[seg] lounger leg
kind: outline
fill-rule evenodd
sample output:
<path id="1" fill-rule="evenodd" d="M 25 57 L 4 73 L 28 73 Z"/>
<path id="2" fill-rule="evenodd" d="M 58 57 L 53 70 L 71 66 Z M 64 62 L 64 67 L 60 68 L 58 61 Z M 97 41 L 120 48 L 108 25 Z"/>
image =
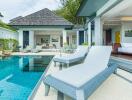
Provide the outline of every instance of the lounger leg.
<path id="1" fill-rule="evenodd" d="M 76 100 L 86 100 L 84 96 L 84 92 L 81 90 L 77 90 L 76 93 L 76 97 L 77 95 Z"/>
<path id="2" fill-rule="evenodd" d="M 69 67 L 69 63 L 67 63 L 67 67 Z"/>
<path id="3" fill-rule="evenodd" d="M 62 64 L 60 64 L 59 69 L 60 70 L 62 70 Z"/>
<path id="4" fill-rule="evenodd" d="M 62 92 L 58 91 L 57 100 L 64 100 L 64 94 Z"/>
<path id="5" fill-rule="evenodd" d="M 50 88 L 50 86 L 46 84 L 45 85 L 45 96 L 48 96 Z"/>
<path id="6" fill-rule="evenodd" d="M 117 68 L 114 72 L 114 74 L 117 74 Z"/>
<path id="7" fill-rule="evenodd" d="M 54 66 L 56 66 L 56 62 L 54 62 Z"/>

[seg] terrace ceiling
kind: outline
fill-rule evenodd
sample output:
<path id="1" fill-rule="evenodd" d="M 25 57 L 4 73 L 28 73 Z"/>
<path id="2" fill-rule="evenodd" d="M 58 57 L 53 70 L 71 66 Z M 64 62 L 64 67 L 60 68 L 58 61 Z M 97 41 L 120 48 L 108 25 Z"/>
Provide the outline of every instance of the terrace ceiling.
<path id="1" fill-rule="evenodd" d="M 122 22 L 127 21 L 132 22 L 132 0 L 124 0 L 117 5 L 102 16 L 103 23 L 104 27 L 108 28 L 111 27 L 120 27 Z"/>
<path id="2" fill-rule="evenodd" d="M 128 17 L 132 17 L 132 0 L 123 0 L 123 1 L 109 11 L 103 15 L 103 18 L 111 18 L 109 19 L 114 18 Z"/>

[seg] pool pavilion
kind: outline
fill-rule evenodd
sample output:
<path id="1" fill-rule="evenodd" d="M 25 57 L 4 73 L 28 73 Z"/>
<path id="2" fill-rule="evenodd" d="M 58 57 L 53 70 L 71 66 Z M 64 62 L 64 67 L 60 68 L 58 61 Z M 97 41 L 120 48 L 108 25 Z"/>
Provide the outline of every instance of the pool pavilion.
<path id="1" fill-rule="evenodd" d="M 73 45 L 78 45 L 84 43 L 86 39 L 85 40 L 86 35 L 85 35 L 83 27 L 77 28 L 75 28 L 73 24 L 65 19 L 59 16 L 58 16 L 53 12 L 46 8 L 32 14 L 28 15 L 24 17 L 20 16 L 11 20 L 9 24 L 14 27 L 18 29 L 19 35 L 18 37 L 19 45 L 22 49 L 26 47 L 28 44 L 31 48 L 35 48 L 38 45 L 42 45 L 44 49 L 51 48 L 59 48 L 64 46 L 64 44 Z"/>

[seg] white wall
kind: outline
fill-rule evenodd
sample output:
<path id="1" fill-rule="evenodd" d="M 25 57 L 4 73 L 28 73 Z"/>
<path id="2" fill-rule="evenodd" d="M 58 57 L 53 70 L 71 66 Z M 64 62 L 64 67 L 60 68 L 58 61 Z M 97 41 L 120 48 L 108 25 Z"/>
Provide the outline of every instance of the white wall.
<path id="1" fill-rule="evenodd" d="M 14 39 L 18 40 L 18 33 L 4 28 L 0 27 L 0 38 L 3 39 Z"/>
<path id="2" fill-rule="evenodd" d="M 126 43 L 132 43 L 132 37 L 125 37 L 125 31 L 130 30 L 132 30 L 132 22 L 122 22 L 122 29 L 121 34 L 122 32 L 121 38 L 121 42 Z"/>

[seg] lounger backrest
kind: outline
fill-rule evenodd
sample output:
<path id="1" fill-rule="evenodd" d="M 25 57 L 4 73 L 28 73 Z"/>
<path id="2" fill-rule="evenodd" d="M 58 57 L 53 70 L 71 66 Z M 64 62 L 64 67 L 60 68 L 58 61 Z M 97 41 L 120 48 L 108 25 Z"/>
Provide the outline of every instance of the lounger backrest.
<path id="1" fill-rule="evenodd" d="M 91 48 L 88 54 L 88 55 L 85 60 L 86 60 L 86 64 L 89 64 L 94 66 L 98 66 L 98 65 L 102 67 L 106 67 L 109 61 L 110 55 L 111 55 L 112 47 L 110 46 L 95 46 L 91 47 Z"/>
<path id="2" fill-rule="evenodd" d="M 36 50 L 37 49 L 41 50 L 42 48 L 42 46 L 36 46 Z"/>
<path id="3" fill-rule="evenodd" d="M 80 55 L 84 56 L 88 51 L 88 46 L 78 46 L 76 51 L 75 51 L 74 55 Z"/>

